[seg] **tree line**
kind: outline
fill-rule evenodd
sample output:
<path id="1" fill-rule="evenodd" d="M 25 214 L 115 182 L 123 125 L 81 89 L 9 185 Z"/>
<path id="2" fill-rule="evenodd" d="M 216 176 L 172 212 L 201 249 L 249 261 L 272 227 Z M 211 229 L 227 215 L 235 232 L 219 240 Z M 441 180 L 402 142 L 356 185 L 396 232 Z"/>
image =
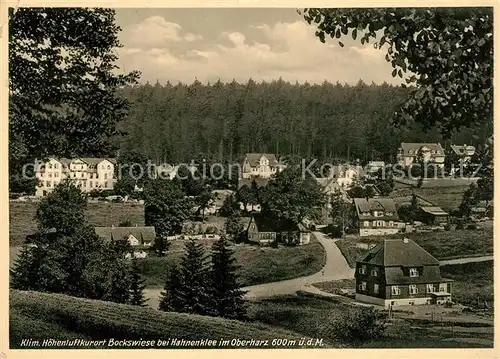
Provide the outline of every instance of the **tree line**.
<path id="1" fill-rule="evenodd" d="M 359 159 L 364 162 L 377 159 L 394 162 L 397 148 L 401 142 L 442 142 L 446 147 L 449 143 L 484 144 L 488 136 L 492 134 L 492 123 L 472 129 L 464 128 L 445 142 L 438 129 L 431 129 L 426 132 L 421 125 L 411 122 L 398 127 L 392 125 L 391 116 L 407 98 L 409 89 L 387 84 L 367 84 L 360 80 L 356 85 L 325 82 L 321 84 L 292 84 L 281 79 L 270 82 L 256 82 L 250 78 L 246 83 L 222 82 L 203 84 L 196 80 L 190 84 L 179 83 L 149 84 L 124 87 L 122 94 L 132 105 L 128 117 L 118 126 L 121 131 L 127 135 L 114 139 L 122 151 L 136 151 L 157 162 L 175 163 L 190 160 L 196 156 L 202 155 L 213 160 L 237 160 L 246 152 L 268 152 L 286 156 L 295 156 L 328 160 L 338 159 L 349 160 Z"/>

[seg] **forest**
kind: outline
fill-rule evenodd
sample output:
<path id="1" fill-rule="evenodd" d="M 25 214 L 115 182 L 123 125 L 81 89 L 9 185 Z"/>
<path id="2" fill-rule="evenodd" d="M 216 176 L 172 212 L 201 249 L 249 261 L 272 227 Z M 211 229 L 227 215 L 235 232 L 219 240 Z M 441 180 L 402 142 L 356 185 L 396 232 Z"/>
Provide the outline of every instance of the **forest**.
<path id="1" fill-rule="evenodd" d="M 407 97 L 408 88 L 386 84 L 367 84 L 360 80 L 356 85 L 325 82 L 321 84 L 292 84 L 281 79 L 270 82 L 257 82 L 249 78 L 248 83 L 222 82 L 203 84 L 196 80 L 192 83 L 143 84 L 122 88 L 123 96 L 132 103 L 128 117 L 119 124 L 119 130 L 126 135 L 116 137 L 115 143 L 121 151 L 136 151 L 146 156 L 157 163 L 163 162 L 174 163 L 191 160 L 195 156 L 204 156 L 213 160 L 236 160 L 248 152 L 269 152 L 284 156 L 296 156 L 326 160 L 359 160 L 363 162 L 374 160 L 394 161 L 400 142 L 439 142 L 447 148 L 450 143 L 482 145 L 491 134 L 493 126 L 491 121 L 483 128 L 463 129 L 446 141 L 436 129 L 427 132 L 416 123 L 398 128 L 392 124 L 391 119 L 393 114 Z"/>

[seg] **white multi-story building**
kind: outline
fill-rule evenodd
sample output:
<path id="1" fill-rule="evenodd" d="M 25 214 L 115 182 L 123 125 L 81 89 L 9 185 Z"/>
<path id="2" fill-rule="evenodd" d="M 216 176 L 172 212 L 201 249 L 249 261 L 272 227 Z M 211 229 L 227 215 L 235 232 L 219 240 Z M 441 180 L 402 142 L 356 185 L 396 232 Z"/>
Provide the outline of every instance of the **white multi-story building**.
<path id="1" fill-rule="evenodd" d="M 36 196 L 43 196 L 50 192 L 64 179 L 70 179 L 85 192 L 89 192 L 93 190 L 102 190 L 113 189 L 115 181 L 115 160 L 106 158 L 92 158 L 82 157 L 71 159 L 63 158 L 49 157 L 45 163 L 38 163 L 35 169 L 36 176 L 38 183 L 36 190 Z"/>
<path id="2" fill-rule="evenodd" d="M 241 178 L 245 179 L 254 178 L 269 178 L 273 175 L 282 171 L 286 166 L 278 162 L 277 158 L 274 154 L 256 153 L 247 153 L 242 162 L 242 169 Z"/>
<path id="3" fill-rule="evenodd" d="M 405 143 L 403 142 L 398 150 L 397 161 L 400 166 L 407 167 L 411 165 L 416 162 L 418 157 L 421 156 L 424 162 L 430 164 L 435 164 L 440 167 L 444 167 L 445 156 L 445 152 L 440 143 Z"/>

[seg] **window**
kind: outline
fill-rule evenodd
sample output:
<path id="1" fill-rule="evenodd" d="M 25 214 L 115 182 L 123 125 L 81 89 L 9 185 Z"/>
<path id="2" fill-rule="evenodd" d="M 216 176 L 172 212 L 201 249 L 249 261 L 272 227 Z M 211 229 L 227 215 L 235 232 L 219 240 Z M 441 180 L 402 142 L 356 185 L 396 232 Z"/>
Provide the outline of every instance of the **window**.
<path id="1" fill-rule="evenodd" d="M 442 292 L 447 292 L 447 284 L 445 283 L 440 283 L 439 286 L 439 291 Z"/>
<path id="2" fill-rule="evenodd" d="M 54 164 L 54 168 L 57 169 L 58 168 L 58 164 Z"/>
<path id="3" fill-rule="evenodd" d="M 417 277 L 419 276 L 418 269 L 416 268 L 410 268 L 409 272 L 409 276 L 412 277 Z"/>
<path id="4" fill-rule="evenodd" d="M 107 173 L 104 174 L 104 179 L 107 179 L 108 175 L 107 177 Z"/>
<path id="5" fill-rule="evenodd" d="M 393 221 L 389 221 L 389 227 L 393 227 L 394 226 L 394 222 Z"/>
<path id="6" fill-rule="evenodd" d="M 253 226 L 252 224 L 252 229 L 255 230 L 256 228 L 255 223 Z"/>
<path id="7" fill-rule="evenodd" d="M 430 293 L 435 292 L 435 288 L 434 284 L 428 284 L 427 283 L 426 288 L 427 293 Z"/>
<path id="8" fill-rule="evenodd" d="M 364 227 L 369 227 L 370 223 L 369 221 L 364 221 Z"/>
<path id="9" fill-rule="evenodd" d="M 366 272 L 366 265 L 362 265 L 359 269 L 359 273 L 361 274 L 365 274 Z"/>
<path id="10" fill-rule="evenodd" d="M 373 227 L 377 227 L 377 222 L 379 221 L 373 221 Z"/>
<path id="11" fill-rule="evenodd" d="M 381 227 L 385 226 L 385 221 L 378 221 L 378 226 Z"/>
<path id="12" fill-rule="evenodd" d="M 75 178 L 76 177 L 76 173 L 73 173 L 73 177 Z"/>
<path id="13" fill-rule="evenodd" d="M 418 289 L 416 285 L 409 285 L 409 294 L 411 295 L 418 294 Z"/>
<path id="14" fill-rule="evenodd" d="M 364 291 L 366 291 L 366 282 L 361 282 L 359 286 L 359 290 Z"/>
<path id="15" fill-rule="evenodd" d="M 400 295 L 401 293 L 399 286 L 391 286 L 391 294 L 394 295 Z"/>
<path id="16" fill-rule="evenodd" d="M 83 178 L 84 177 L 84 173 L 81 173 L 81 177 Z"/>
<path id="17" fill-rule="evenodd" d="M 379 294 L 379 286 L 378 284 L 374 284 L 374 286 L 373 290 L 374 294 Z"/>
<path id="18" fill-rule="evenodd" d="M 89 181 L 89 187 L 92 188 L 93 186 L 93 182 L 91 181 Z"/>
<path id="19" fill-rule="evenodd" d="M 112 168 L 111 167 L 109 164 L 107 167 L 108 170 Z"/>
<path id="20" fill-rule="evenodd" d="M 48 177 L 51 178 L 52 177 L 52 173 L 48 173 Z"/>
<path id="21" fill-rule="evenodd" d="M 51 187 L 51 181 L 47 181 L 46 183 L 46 187 Z"/>
<path id="22" fill-rule="evenodd" d="M 53 167 L 53 166 L 50 162 L 49 164 L 49 169 L 52 169 Z"/>
<path id="23" fill-rule="evenodd" d="M 371 276 L 375 276 L 374 277 L 378 276 L 378 269 L 376 268 L 374 269 L 372 269 L 371 272 Z"/>
<path id="24" fill-rule="evenodd" d="M 54 175 L 54 177 L 59 177 L 59 173 L 57 172 L 55 172 Z"/>

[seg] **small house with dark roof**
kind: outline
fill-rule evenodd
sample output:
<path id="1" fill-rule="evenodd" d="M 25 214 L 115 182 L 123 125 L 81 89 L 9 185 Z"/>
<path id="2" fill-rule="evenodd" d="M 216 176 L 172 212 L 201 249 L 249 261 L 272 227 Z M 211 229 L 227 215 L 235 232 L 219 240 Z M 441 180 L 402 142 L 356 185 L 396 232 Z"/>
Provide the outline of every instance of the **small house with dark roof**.
<path id="1" fill-rule="evenodd" d="M 448 224 L 449 214 L 439 207 L 433 206 L 423 206 L 419 208 L 418 219 L 422 222 L 426 224 L 433 225 L 443 225 Z"/>
<path id="2" fill-rule="evenodd" d="M 257 153 L 247 153 L 243 159 L 241 163 L 241 178 L 245 179 L 252 178 L 269 178 L 273 175 L 282 171 L 286 167 L 279 162 L 275 154 Z"/>
<path id="3" fill-rule="evenodd" d="M 441 277 L 439 261 L 412 240 L 406 239 L 386 239 L 369 250 L 356 264 L 355 278 L 356 282 L 356 300 L 386 307 L 404 305 L 435 304 L 441 304 L 447 301 L 451 301 L 452 289 L 452 280 Z"/>
<path id="4" fill-rule="evenodd" d="M 398 150 L 397 161 L 400 166 L 407 167 L 417 162 L 418 157 L 421 156 L 424 162 L 431 164 L 435 164 L 440 167 L 444 167 L 445 156 L 445 152 L 443 148 L 440 143 L 405 143 L 403 142 Z"/>
<path id="5" fill-rule="evenodd" d="M 261 214 L 252 216 L 247 229 L 247 238 L 249 242 L 257 243 L 263 246 L 270 245 L 275 242 L 277 242 L 289 245 L 301 245 L 310 243 L 310 232 L 304 225 L 293 223 L 293 221 L 284 221 L 278 223 Z"/>
<path id="6" fill-rule="evenodd" d="M 394 200 L 392 198 L 384 197 L 376 197 L 374 198 L 355 198 L 354 200 L 356 224 L 359 229 L 360 236 L 362 236 L 396 234 L 404 227 L 404 223 L 400 223 Z"/>
<path id="7" fill-rule="evenodd" d="M 98 236 L 106 240 L 111 241 L 121 240 L 125 239 L 129 242 L 131 246 L 140 246 L 149 247 L 153 245 L 155 240 L 156 236 L 155 228 L 151 226 L 145 227 L 141 226 L 129 227 L 117 227 L 113 226 L 111 227 L 95 227 L 95 231 Z"/>

